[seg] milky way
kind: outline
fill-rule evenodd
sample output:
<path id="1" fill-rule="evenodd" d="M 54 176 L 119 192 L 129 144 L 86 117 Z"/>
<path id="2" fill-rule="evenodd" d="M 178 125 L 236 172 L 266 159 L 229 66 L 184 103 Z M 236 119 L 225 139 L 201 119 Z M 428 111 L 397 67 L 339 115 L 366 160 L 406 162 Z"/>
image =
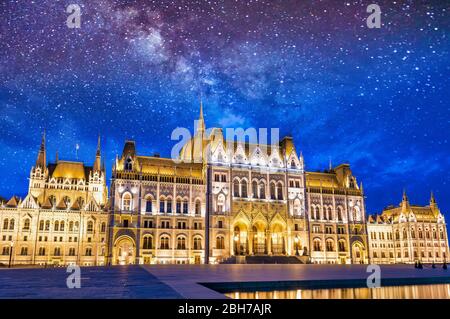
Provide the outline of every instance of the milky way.
<path id="1" fill-rule="evenodd" d="M 42 131 L 46 129 L 50 161 L 58 150 L 61 159 L 78 159 L 90 164 L 94 160 L 97 134 L 102 135 L 102 145 L 108 173 L 115 155 L 121 151 L 125 139 L 136 139 L 139 153 L 150 155 L 156 151 L 167 157 L 174 142 L 170 140 L 171 131 L 178 126 L 192 128 L 199 111 L 199 94 L 203 96 L 206 126 L 280 128 L 281 134 L 291 134 L 304 156 L 308 170 L 326 169 L 329 163 L 349 162 L 366 191 L 368 213 L 380 212 L 383 206 L 400 202 L 402 189 L 406 188 L 412 203 L 426 204 L 431 190 L 435 192 L 440 207 L 447 213 L 450 208 L 449 176 L 450 160 L 448 139 L 450 126 L 449 1 L 376 1 L 382 12 L 381 29 L 368 29 L 366 7 L 374 1 L 243 1 L 124 1 L 74 0 L 66 1 L 42 0 L 37 1 L 6 1 L 1 4 L 0 91 L 0 174 L 0 195 L 8 197 L 14 194 L 25 195 L 28 184 L 27 177 L 36 157 Z M 81 28 L 68 29 L 66 7 L 71 2 L 81 6 Z"/>

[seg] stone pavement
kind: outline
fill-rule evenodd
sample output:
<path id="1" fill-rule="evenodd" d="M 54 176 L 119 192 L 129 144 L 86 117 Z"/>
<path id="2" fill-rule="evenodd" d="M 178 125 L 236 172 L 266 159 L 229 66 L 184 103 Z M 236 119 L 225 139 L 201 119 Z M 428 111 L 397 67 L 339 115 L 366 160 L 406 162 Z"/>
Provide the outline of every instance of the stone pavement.
<path id="1" fill-rule="evenodd" d="M 297 264 L 245 265 L 158 265 L 99 267 L 81 267 L 81 289 L 68 289 L 66 285 L 66 279 L 69 275 L 64 268 L 40 269 L 0 269 L 0 298 L 59 298 L 63 299 L 80 298 L 105 298 L 109 299 L 132 298 L 156 298 L 160 299 L 197 298 L 210 298 L 219 299 L 226 297 L 222 294 L 205 286 L 213 284 L 215 289 L 220 289 L 224 287 L 231 287 L 235 289 L 252 287 L 257 288 L 269 288 L 274 285 L 285 288 L 291 285 L 320 285 L 324 283 L 338 286 L 344 282 L 350 286 L 357 282 L 364 282 L 370 273 L 367 273 L 367 265 L 309 265 Z M 433 269 L 427 266 L 421 270 L 415 269 L 413 265 L 382 265 L 381 270 L 381 276 L 382 286 L 390 280 L 395 284 L 401 285 L 415 283 L 450 283 L 450 270 L 444 270 L 440 268 Z"/>
<path id="2" fill-rule="evenodd" d="M 173 299 L 181 297 L 178 293 L 138 266 L 123 267 L 119 266 L 115 267 L 81 267 L 81 289 L 68 289 L 66 283 L 66 279 L 70 274 L 66 272 L 66 268 L 54 268 L 40 269 L 36 268 L 30 269 L 0 269 L 0 298 L 44 298 L 73 299 L 86 298 L 90 299 L 99 298 L 105 299 L 152 298 Z"/>

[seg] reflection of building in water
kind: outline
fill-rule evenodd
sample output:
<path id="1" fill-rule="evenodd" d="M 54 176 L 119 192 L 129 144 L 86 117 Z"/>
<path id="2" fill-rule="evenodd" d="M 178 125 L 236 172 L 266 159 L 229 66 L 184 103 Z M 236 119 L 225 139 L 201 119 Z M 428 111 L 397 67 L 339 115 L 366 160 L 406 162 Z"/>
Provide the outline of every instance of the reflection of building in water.
<path id="1" fill-rule="evenodd" d="M 375 288 L 340 288 L 326 289 L 284 290 L 245 292 L 238 292 L 224 293 L 227 297 L 235 299 L 450 299 L 450 284 L 435 284 L 431 285 L 418 285 L 394 286 Z"/>
<path id="2" fill-rule="evenodd" d="M 381 216 L 366 222 L 363 186 L 358 183 L 348 164 L 342 164 L 322 172 L 306 172 L 303 157 L 297 150 L 291 137 L 285 137 L 277 144 L 257 144 L 224 136 L 221 129 L 206 130 L 202 110 L 194 136 L 186 142 L 180 152 L 180 161 L 154 156 L 145 156 L 138 153 L 134 141 L 126 141 L 121 155 L 116 158 L 112 173 L 112 182 L 108 201 L 104 167 L 101 162 L 99 141 L 93 166 L 86 166 L 82 163 L 56 159 L 55 163 L 48 163 L 44 137 L 36 164 L 31 170 L 28 194 L 24 200 L 14 197 L 0 206 L 0 264 L 62 264 L 77 263 L 82 265 L 176 263 L 203 263 L 207 257 L 210 262 L 236 262 L 245 260 L 256 263 L 278 262 L 349 263 L 385 262 L 442 261 L 447 257 L 448 245 L 444 219 L 433 199 L 429 207 L 410 206 L 405 199 L 401 207 L 385 210 Z"/>

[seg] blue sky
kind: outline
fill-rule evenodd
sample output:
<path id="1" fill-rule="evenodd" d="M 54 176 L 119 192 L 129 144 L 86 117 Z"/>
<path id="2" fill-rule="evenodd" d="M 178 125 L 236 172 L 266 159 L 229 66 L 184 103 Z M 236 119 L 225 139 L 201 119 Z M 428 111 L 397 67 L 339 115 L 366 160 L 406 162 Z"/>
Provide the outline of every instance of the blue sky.
<path id="1" fill-rule="evenodd" d="M 67 29 L 65 8 L 71 1 L 44 1 L 36 3 L 9 1 L 1 12 L 0 83 L 0 172 L 3 178 L 0 184 L 0 195 L 6 197 L 26 194 L 29 171 L 35 160 L 42 131 L 46 128 L 49 158 L 53 160 L 57 150 L 61 159 L 76 159 L 75 145 L 79 143 L 78 159 L 90 164 L 94 161 L 97 134 L 102 135 L 102 146 L 108 174 L 115 155 L 121 152 L 125 139 L 136 139 L 139 153 L 169 155 L 174 142 L 170 140 L 171 131 L 178 126 L 192 128 L 199 112 L 198 99 L 203 94 L 206 126 L 279 128 L 282 135 L 291 133 L 299 151 L 303 152 L 308 170 L 326 169 L 330 159 L 334 165 L 347 161 L 366 190 L 368 213 L 380 212 L 384 206 L 400 203 L 402 191 L 405 187 L 412 203 L 427 204 L 432 189 L 442 210 L 448 213 L 450 206 L 448 186 L 450 162 L 448 138 L 450 125 L 449 8 L 441 1 L 403 1 L 394 4 L 390 1 L 378 1 L 382 12 L 382 28 L 369 30 L 366 25 L 368 1 L 116 1 L 79 1 L 82 16 L 80 29 Z"/>

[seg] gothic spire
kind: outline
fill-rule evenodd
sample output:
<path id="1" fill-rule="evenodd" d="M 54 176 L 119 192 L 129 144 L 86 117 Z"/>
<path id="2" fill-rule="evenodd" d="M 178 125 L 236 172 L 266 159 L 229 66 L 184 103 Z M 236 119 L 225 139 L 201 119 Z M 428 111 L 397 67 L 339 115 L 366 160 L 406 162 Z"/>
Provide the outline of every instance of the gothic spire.
<path id="1" fill-rule="evenodd" d="M 100 171 L 101 169 L 101 158 L 100 141 L 100 134 L 98 137 L 98 141 L 96 153 L 96 158 L 94 164 L 93 170 L 96 171 Z"/>
<path id="2" fill-rule="evenodd" d="M 36 167 L 46 168 L 46 135 L 45 130 L 44 130 L 41 141 L 41 143 L 38 155 L 36 162 Z"/>
<path id="3" fill-rule="evenodd" d="M 200 96 L 200 114 L 199 119 L 197 125 L 197 132 L 202 132 L 202 134 L 205 130 L 205 126 L 203 114 L 203 106 L 202 99 Z"/>
<path id="4" fill-rule="evenodd" d="M 437 207 L 437 205 L 433 191 L 431 191 L 430 202 L 430 207 Z"/>

